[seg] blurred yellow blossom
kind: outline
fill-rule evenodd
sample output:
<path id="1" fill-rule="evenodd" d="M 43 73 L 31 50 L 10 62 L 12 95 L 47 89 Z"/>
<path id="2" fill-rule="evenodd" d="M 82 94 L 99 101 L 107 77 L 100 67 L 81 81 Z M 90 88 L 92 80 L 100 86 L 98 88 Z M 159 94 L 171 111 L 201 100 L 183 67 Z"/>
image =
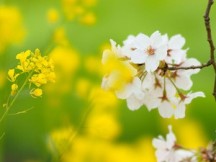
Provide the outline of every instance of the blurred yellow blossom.
<path id="1" fill-rule="evenodd" d="M 59 45 L 57 45 L 49 54 L 49 55 L 55 63 L 55 67 L 56 79 L 55 85 L 50 85 L 46 86 L 46 90 L 50 93 L 49 94 L 48 104 L 53 106 L 50 107 L 55 107 L 59 106 L 59 109 L 63 98 L 65 94 L 70 93 L 72 92 L 72 88 L 76 85 L 72 82 L 74 82 L 75 75 L 79 67 L 80 63 L 80 58 L 79 54 L 76 50 L 69 46 Z"/>
<path id="2" fill-rule="evenodd" d="M 4 87 L 6 81 L 7 75 L 5 72 L 6 71 L 0 70 L 0 88 Z M 9 79 L 10 79 L 10 78 L 9 77 Z"/>
<path id="3" fill-rule="evenodd" d="M 78 67 L 80 63 L 80 60 L 79 55 L 73 48 L 69 47 L 56 46 L 52 51 L 51 50 L 50 57 L 54 60 L 56 68 L 63 73 L 69 75 L 74 73 Z"/>
<path id="4" fill-rule="evenodd" d="M 137 74 L 137 70 L 135 66 L 134 66 L 128 62 L 120 60 L 115 52 L 109 49 L 108 49 L 104 51 L 102 60 L 103 66 L 103 70 L 104 76 L 102 84 L 103 88 L 115 91 L 116 90 L 121 90 L 124 86 L 132 81 L 134 76 Z"/>
<path id="5" fill-rule="evenodd" d="M 111 140 L 115 138 L 120 134 L 121 128 L 114 114 L 103 113 L 96 114 L 94 113 L 88 117 L 86 124 L 87 133 L 91 136 L 98 138 L 106 139 L 107 140 Z"/>
<path id="6" fill-rule="evenodd" d="M 86 25 L 92 25 L 96 23 L 96 17 L 94 13 L 90 12 L 89 12 L 85 14 L 81 17 L 80 22 Z"/>
<path id="7" fill-rule="evenodd" d="M 208 142 L 207 137 L 203 130 L 201 126 L 201 124 L 199 124 L 199 122 L 192 120 L 193 119 L 181 121 L 172 119 L 171 120 L 167 120 L 167 121 L 171 121 L 174 130 L 173 131 L 176 135 L 178 144 L 185 147 L 186 148 L 196 149 L 198 148 L 207 146 Z M 164 129 L 167 129 L 167 124 L 165 121 Z M 177 128 L 179 129 L 174 129 Z M 170 125 L 170 122 L 169 123 Z M 189 139 L 191 140 L 188 140 Z"/>
<path id="8" fill-rule="evenodd" d="M 0 53 L 5 50 L 6 47 L 11 44 L 16 44 L 22 41 L 25 35 L 25 29 L 23 25 L 22 18 L 22 17 L 17 7 L 7 6 L 0 5 L 0 45 Z"/>
<path id="9" fill-rule="evenodd" d="M 104 111 L 104 109 L 116 109 L 118 104 L 118 101 L 116 97 L 112 92 L 103 90 L 101 87 L 94 87 L 90 93 L 89 95 L 89 99 L 91 103 L 94 107 L 94 108 L 98 108 L 99 110 Z"/>
<path id="10" fill-rule="evenodd" d="M 68 127 L 57 129 L 53 131 L 49 134 L 48 141 L 48 147 L 52 153 L 56 154 L 56 153 L 58 154 L 59 152 L 59 154 L 65 151 L 68 151 L 67 148 L 68 150 L 67 145 L 69 148 L 71 143 L 70 139 L 73 138 L 74 133 L 75 133 L 72 127 L 70 127 L 72 126 Z"/>
<path id="11" fill-rule="evenodd" d="M 79 20 L 82 23 L 86 25 L 91 25 L 95 24 L 96 20 L 96 18 L 95 14 L 91 12 L 91 8 L 96 5 L 97 0 L 62 0 L 62 5 L 63 11 L 66 17 L 69 21 Z"/>
<path id="12" fill-rule="evenodd" d="M 139 154 L 140 158 L 141 159 L 137 161 L 155 162 L 156 161 L 155 152 L 155 150 L 152 145 L 152 137 L 144 137 L 138 141 L 137 140 L 136 146 L 138 155 Z"/>
<path id="13" fill-rule="evenodd" d="M 59 27 L 55 29 L 53 39 L 54 39 L 54 43 L 56 43 L 58 45 L 69 46 L 70 43 L 69 42 L 66 36 L 65 29 L 64 27 Z"/>
<path id="14" fill-rule="evenodd" d="M 79 97 L 81 97 L 86 98 L 89 94 L 91 87 L 91 82 L 87 79 L 83 78 L 79 78 L 77 81 L 76 86 L 76 92 Z"/>
<path id="15" fill-rule="evenodd" d="M 97 0 L 83 0 L 83 4 L 89 7 L 95 6 L 97 4 Z"/>
<path id="16" fill-rule="evenodd" d="M 99 58 L 91 56 L 90 56 L 86 58 L 85 57 L 84 64 L 86 71 L 90 72 L 91 73 L 98 74 L 102 74 L 102 70 L 101 68 L 97 68 L 101 66 L 101 60 Z"/>
<path id="17" fill-rule="evenodd" d="M 109 151 L 110 151 L 112 147 L 112 143 L 102 140 L 100 140 L 89 138 L 85 136 L 78 136 L 71 147 L 71 149 L 64 155 L 63 162 L 86 162 L 84 161 L 93 162 L 108 162 L 107 159 L 107 158 L 109 155 Z"/>
<path id="18" fill-rule="evenodd" d="M 199 123 L 192 120 L 184 120 L 186 121 L 181 121 L 181 125 L 180 122 L 176 128 L 179 128 L 175 130 L 179 144 L 187 148 L 196 149 L 198 148 L 207 146 L 208 144 L 207 136 L 205 135 L 204 131 Z M 189 139 L 191 140 L 188 140 Z"/>
<path id="19" fill-rule="evenodd" d="M 49 23 L 56 23 L 57 22 L 59 18 L 59 14 L 57 10 L 54 8 L 50 8 L 47 13 L 47 19 Z"/>

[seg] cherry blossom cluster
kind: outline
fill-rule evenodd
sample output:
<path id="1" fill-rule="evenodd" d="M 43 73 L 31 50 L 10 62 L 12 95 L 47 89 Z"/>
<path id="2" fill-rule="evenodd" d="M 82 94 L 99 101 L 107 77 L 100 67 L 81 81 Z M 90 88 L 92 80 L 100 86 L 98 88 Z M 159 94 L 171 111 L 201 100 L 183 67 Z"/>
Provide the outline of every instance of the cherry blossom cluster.
<path id="1" fill-rule="evenodd" d="M 183 147 L 178 144 L 177 143 L 176 137 L 172 130 L 172 126 L 170 125 L 168 126 L 169 132 L 166 136 L 166 138 L 164 138 L 161 136 L 152 140 L 152 143 L 156 150 L 155 154 L 157 159 L 157 162 L 207 162 L 216 161 L 216 149 L 215 151 L 216 144 L 215 142 L 208 144 L 210 145 L 206 148 L 199 148 L 198 150 L 194 150 L 188 149 Z"/>
<path id="2" fill-rule="evenodd" d="M 163 35 L 158 31 L 149 36 L 141 33 L 136 36 L 131 35 L 124 41 L 122 46 L 118 45 L 111 39 L 111 49 L 104 50 L 102 60 L 104 76 L 102 83 L 102 88 L 109 90 L 113 90 L 119 99 L 124 99 L 127 101 L 127 105 L 130 110 L 137 110 L 143 105 L 145 105 L 149 111 L 153 109 L 157 108 L 161 116 L 165 118 L 169 118 L 173 116 L 176 118 L 183 118 L 185 114 L 186 105 L 190 103 L 195 97 L 205 97 L 204 92 L 194 92 L 189 91 L 193 84 L 191 79 L 191 75 L 198 73 L 201 69 L 181 69 L 182 67 L 199 66 L 201 65 L 197 59 L 193 58 L 187 58 L 187 53 L 188 49 L 182 49 L 185 43 L 185 39 L 180 35 L 175 35 L 169 38 L 167 34 Z"/>

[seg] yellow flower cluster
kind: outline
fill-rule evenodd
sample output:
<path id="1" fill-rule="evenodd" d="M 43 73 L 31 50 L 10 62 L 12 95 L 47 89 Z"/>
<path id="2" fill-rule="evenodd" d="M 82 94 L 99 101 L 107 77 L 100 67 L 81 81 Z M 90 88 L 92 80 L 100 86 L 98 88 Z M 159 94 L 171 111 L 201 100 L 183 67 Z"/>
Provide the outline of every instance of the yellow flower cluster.
<path id="1" fill-rule="evenodd" d="M 11 95 L 17 94 L 16 93 L 18 89 L 18 85 L 15 83 L 18 77 L 23 74 L 27 74 L 28 76 L 26 79 L 26 83 L 29 82 L 31 87 L 32 83 L 34 87 L 30 90 L 30 94 L 34 97 L 38 97 L 42 95 L 43 93 L 41 86 L 46 84 L 50 82 L 55 82 L 55 78 L 56 78 L 54 70 L 54 65 L 52 61 L 46 56 L 41 56 L 40 50 L 36 49 L 34 53 L 29 50 L 20 53 L 16 55 L 16 59 L 20 61 L 19 62 L 15 69 L 10 69 L 8 72 L 8 76 L 9 80 L 13 83 L 11 87 Z"/>

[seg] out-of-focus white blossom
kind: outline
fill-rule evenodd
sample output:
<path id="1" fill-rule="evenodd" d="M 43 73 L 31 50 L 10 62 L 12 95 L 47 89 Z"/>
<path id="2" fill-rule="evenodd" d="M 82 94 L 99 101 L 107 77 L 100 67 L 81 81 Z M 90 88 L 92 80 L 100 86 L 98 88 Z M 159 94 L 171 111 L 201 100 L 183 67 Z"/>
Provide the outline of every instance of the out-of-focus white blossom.
<path id="1" fill-rule="evenodd" d="M 116 94 L 118 98 L 122 99 L 126 99 L 127 101 L 128 108 L 131 110 L 135 110 L 139 108 L 143 105 L 143 99 L 145 94 L 144 93 L 141 89 L 141 80 L 137 77 L 136 77 L 131 81 L 133 82 L 131 82 L 126 85 L 120 90 L 116 91 Z"/>
<path id="2" fill-rule="evenodd" d="M 154 138 L 152 142 L 153 146 L 156 148 L 156 152 L 155 152 L 157 160 L 157 162 L 196 162 L 197 160 L 193 151 L 186 150 L 177 145 L 176 140 L 176 138 L 173 132 L 172 131 L 172 127 L 170 126 L 167 128 L 169 129 L 169 133 L 166 135 L 166 139 L 165 139 L 161 136 L 157 137 L 159 138 Z"/>

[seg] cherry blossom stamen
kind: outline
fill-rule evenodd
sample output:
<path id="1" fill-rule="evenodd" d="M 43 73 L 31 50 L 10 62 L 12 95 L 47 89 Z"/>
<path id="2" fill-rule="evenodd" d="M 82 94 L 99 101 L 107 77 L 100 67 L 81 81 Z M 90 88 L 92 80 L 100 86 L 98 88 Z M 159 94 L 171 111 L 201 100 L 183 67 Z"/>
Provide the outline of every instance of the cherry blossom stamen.
<path id="1" fill-rule="evenodd" d="M 153 49 L 150 45 L 147 49 L 147 51 L 146 51 L 148 55 L 154 55 L 155 53 L 155 49 Z"/>

